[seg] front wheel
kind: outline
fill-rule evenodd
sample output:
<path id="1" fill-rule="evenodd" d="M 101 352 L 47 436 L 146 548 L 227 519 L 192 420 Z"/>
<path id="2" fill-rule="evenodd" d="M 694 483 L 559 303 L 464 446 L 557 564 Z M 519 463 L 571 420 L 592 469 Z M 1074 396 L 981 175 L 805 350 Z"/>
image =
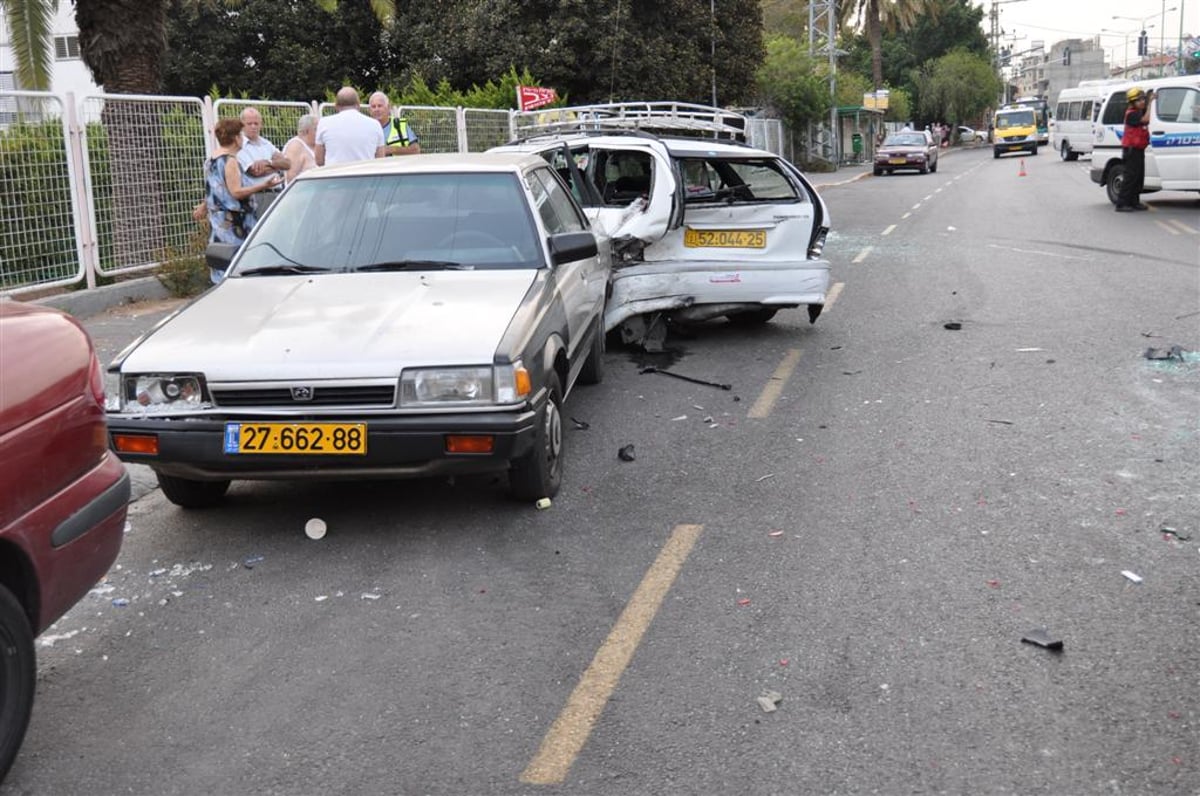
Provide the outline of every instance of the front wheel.
<path id="1" fill-rule="evenodd" d="M 1032 156 L 1036 156 L 1038 153 L 1038 146 L 1035 144 L 1031 149 L 1030 151 Z"/>
<path id="2" fill-rule="evenodd" d="M 1060 147 L 1060 159 L 1065 162 L 1071 160 L 1071 154 L 1069 145 L 1067 142 L 1063 142 Z"/>
<path id="3" fill-rule="evenodd" d="M 19 750 L 30 718 L 35 688 L 36 664 L 32 629 L 22 606 L 6 588 L 0 585 L 0 782 L 4 779 Z"/>
<path id="4" fill-rule="evenodd" d="M 994 159 L 998 159 L 1001 157 L 1001 153 L 999 149 L 995 149 L 993 153 L 994 155 Z"/>
<path id="5" fill-rule="evenodd" d="M 199 481 L 171 476 L 160 473 L 156 473 L 160 488 L 169 501 L 183 508 L 194 509 L 211 507 L 221 502 L 230 485 L 229 480 L 215 481 Z"/>
<path id="6" fill-rule="evenodd" d="M 1128 177 L 1124 164 L 1118 163 L 1111 167 L 1108 173 L 1108 177 L 1106 183 L 1106 191 L 1109 201 L 1114 205 L 1119 205 L 1124 183 Z"/>
<path id="7" fill-rule="evenodd" d="M 537 420 L 533 448 L 525 455 L 511 463 L 509 472 L 510 490 L 513 497 L 519 500 L 536 500 L 554 497 L 561 486 L 563 434 L 562 429 L 562 392 L 558 376 L 550 373 L 547 382 L 547 399 Z"/>

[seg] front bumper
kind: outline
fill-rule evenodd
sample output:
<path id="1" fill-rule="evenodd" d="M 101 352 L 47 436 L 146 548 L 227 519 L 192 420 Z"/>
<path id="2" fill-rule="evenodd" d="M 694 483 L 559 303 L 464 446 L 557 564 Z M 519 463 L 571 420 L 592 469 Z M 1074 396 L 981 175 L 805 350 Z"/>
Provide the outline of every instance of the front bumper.
<path id="1" fill-rule="evenodd" d="M 125 453 L 112 444 L 123 461 L 148 465 L 159 473 L 196 480 L 267 480 L 340 479 L 414 477 L 488 472 L 506 469 L 511 461 L 528 453 L 534 445 L 537 412 L 534 407 L 515 411 L 402 416 L 362 416 L 312 417 L 192 416 L 181 418 L 139 418 L 116 414 L 109 416 L 110 442 L 120 435 L 152 435 L 157 438 L 157 454 Z M 362 455 L 225 453 L 226 422 L 246 424 L 256 422 L 359 422 L 367 424 L 366 452 Z M 450 435 L 490 436 L 494 443 L 490 453 L 447 453 L 446 440 Z"/>

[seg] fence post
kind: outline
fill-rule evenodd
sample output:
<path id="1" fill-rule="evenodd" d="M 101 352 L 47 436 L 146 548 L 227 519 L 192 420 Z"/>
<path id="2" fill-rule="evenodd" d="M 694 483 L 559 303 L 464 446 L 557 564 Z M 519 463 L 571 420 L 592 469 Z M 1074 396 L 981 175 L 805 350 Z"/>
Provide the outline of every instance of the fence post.
<path id="1" fill-rule="evenodd" d="M 84 131 L 79 122 L 79 116 L 73 92 L 67 92 L 63 101 L 64 115 L 63 119 L 69 187 L 72 205 L 73 224 L 75 229 L 77 254 L 85 276 L 87 289 L 95 289 L 98 263 L 98 248 L 93 211 L 91 207 L 91 188 L 84 153 Z"/>
<path id="2" fill-rule="evenodd" d="M 455 115 L 457 146 L 458 153 L 465 153 L 469 152 L 469 143 L 465 109 L 461 106 L 456 106 L 455 111 Z"/>

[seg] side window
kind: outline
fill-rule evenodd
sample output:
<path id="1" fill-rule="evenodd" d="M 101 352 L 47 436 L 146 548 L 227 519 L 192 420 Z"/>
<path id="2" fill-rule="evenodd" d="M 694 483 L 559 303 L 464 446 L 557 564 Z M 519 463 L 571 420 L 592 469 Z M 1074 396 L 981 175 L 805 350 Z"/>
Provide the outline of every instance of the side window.
<path id="1" fill-rule="evenodd" d="M 588 227 L 586 221 L 581 215 L 559 178 L 548 170 L 539 168 L 530 175 L 529 183 L 540 215 L 549 234 L 557 234 L 567 232 L 587 231 Z"/>
<path id="2" fill-rule="evenodd" d="M 1162 88 L 1155 93 L 1154 104 L 1154 112 L 1158 119 L 1167 122 L 1192 123 L 1200 123 L 1200 91 L 1185 87 Z"/>
<path id="3" fill-rule="evenodd" d="M 1063 102 L 1059 102 L 1057 106 L 1056 116 L 1061 120 L 1067 120 L 1067 108 L 1068 104 Z"/>
<path id="4" fill-rule="evenodd" d="M 1124 91 L 1117 91 L 1112 94 L 1104 107 L 1102 123 L 1106 125 L 1114 125 L 1123 124 L 1124 120 L 1124 115 L 1128 104 Z"/>
<path id="5" fill-rule="evenodd" d="M 1093 104 L 1092 100 L 1082 101 L 1079 117 L 1080 120 L 1087 121 L 1093 121 Z"/>
<path id="6" fill-rule="evenodd" d="M 1077 100 L 1068 105 L 1066 120 L 1070 121 L 1079 120 L 1080 104 Z"/>

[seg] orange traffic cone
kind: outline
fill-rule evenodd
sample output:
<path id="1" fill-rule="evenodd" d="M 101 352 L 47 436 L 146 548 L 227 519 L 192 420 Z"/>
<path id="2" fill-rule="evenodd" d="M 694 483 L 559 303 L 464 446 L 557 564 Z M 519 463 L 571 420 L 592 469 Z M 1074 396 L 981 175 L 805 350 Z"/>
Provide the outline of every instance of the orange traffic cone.
<path id="1" fill-rule="evenodd" d="M 1025 169 L 1024 159 L 1022 157 L 1020 160 L 1020 166 L 1019 171 L 1017 176 L 1022 177 L 1028 176 Z"/>

